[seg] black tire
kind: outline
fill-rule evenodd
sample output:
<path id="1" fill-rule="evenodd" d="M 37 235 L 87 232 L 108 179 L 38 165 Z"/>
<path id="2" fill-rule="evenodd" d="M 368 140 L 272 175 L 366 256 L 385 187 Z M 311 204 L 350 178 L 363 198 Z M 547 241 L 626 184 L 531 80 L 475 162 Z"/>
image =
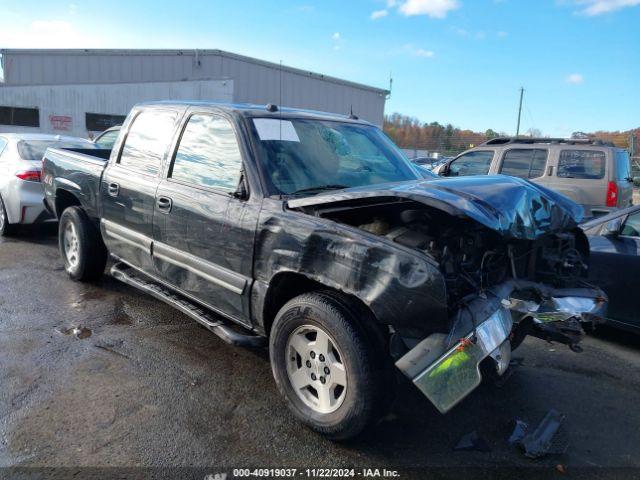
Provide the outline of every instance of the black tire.
<path id="1" fill-rule="evenodd" d="M 98 230 L 88 217 L 82 208 L 75 206 L 66 208 L 60 217 L 58 235 L 60 252 L 64 262 L 65 269 L 71 278 L 78 281 L 88 281 L 97 280 L 103 275 L 107 260 L 107 250 Z M 75 231 L 77 242 L 77 248 L 74 262 L 69 258 L 65 245 L 65 233 L 71 226 Z"/>
<path id="2" fill-rule="evenodd" d="M 9 223 L 9 222 L 5 206 L 2 198 L 0 195 L 0 237 L 6 237 L 15 234 L 16 226 Z"/>
<path id="3" fill-rule="evenodd" d="M 385 414 L 393 396 L 388 393 L 395 391 L 395 378 L 390 372 L 390 360 L 386 350 L 371 332 L 362 326 L 358 317 L 362 312 L 358 305 L 347 297 L 333 292 L 317 292 L 300 295 L 284 305 L 278 313 L 272 327 L 270 337 L 270 356 L 273 374 L 277 385 L 289 408 L 299 420 L 314 430 L 334 440 L 345 440 L 355 437 Z M 322 329 L 339 350 L 347 381 L 343 400 L 334 412 L 322 413 L 306 404 L 293 388 L 288 371 L 289 352 L 289 338 L 303 326 L 312 326 Z M 368 320 L 376 320 L 370 315 Z"/>

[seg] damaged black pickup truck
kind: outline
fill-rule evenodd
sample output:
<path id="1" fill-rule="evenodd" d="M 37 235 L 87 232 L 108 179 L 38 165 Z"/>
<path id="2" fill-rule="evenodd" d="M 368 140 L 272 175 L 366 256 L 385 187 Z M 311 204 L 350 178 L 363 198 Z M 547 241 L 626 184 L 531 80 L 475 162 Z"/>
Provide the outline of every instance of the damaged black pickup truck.
<path id="1" fill-rule="evenodd" d="M 602 314 L 607 302 L 603 292 L 585 282 L 589 251 L 587 239 L 577 226 L 582 210 L 565 197 L 521 179 L 501 175 L 442 179 L 423 177 L 378 128 L 356 118 L 280 108 L 206 103 L 156 103 L 136 106 L 127 118 L 112 151 L 48 150 L 42 163 L 46 205 L 59 219 L 59 243 L 66 270 L 74 280 L 93 280 L 102 275 L 109 255 L 115 260 L 112 276 L 174 306 L 232 344 L 255 346 L 268 343 L 273 373 L 278 387 L 292 412 L 311 428 L 335 439 L 352 438 L 384 413 L 393 396 L 397 368 L 415 384 L 441 413 L 447 412 L 479 384 L 482 373 L 501 376 L 509 366 L 511 352 L 528 334 L 578 347 L 582 323 Z"/>

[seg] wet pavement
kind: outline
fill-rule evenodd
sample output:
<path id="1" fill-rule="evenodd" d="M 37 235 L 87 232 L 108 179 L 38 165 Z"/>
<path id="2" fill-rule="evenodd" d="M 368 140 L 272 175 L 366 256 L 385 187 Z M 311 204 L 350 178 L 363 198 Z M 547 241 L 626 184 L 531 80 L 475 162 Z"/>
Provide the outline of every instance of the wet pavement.
<path id="1" fill-rule="evenodd" d="M 167 306 L 106 276 L 99 284 L 80 284 L 67 279 L 57 252 L 55 229 L 38 229 L 0 242 L 0 466 L 101 466 L 302 467 L 344 466 L 402 468 L 413 467 L 511 467 L 534 466 L 551 473 L 559 463 L 569 472 L 584 467 L 640 467 L 640 338 L 608 329 L 583 341 L 584 353 L 577 354 L 564 347 L 529 338 L 513 356 L 524 360 L 502 388 L 486 383 L 446 416 L 441 415 L 410 385 L 403 381 L 393 411 L 363 439 L 346 444 L 333 444 L 301 426 L 288 413 L 273 383 L 267 353 L 229 346 L 191 320 Z M 552 407 L 567 416 L 561 432 L 569 445 L 566 453 L 531 461 L 507 442 L 517 418 L 536 424 Z M 486 452 L 452 450 L 462 436 L 476 430 L 492 451 Z"/>

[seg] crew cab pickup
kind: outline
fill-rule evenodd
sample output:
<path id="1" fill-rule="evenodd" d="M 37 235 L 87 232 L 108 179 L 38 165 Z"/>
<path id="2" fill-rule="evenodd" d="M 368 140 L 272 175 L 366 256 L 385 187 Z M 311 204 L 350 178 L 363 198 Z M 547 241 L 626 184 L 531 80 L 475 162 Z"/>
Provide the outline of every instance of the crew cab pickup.
<path id="1" fill-rule="evenodd" d="M 377 127 L 356 118 L 267 106 L 163 102 L 135 106 L 127 118 L 111 151 L 99 151 L 95 156 L 50 148 L 42 159 L 46 206 L 59 218 L 59 245 L 65 268 L 72 279 L 84 281 L 101 277 L 109 254 L 115 261 L 112 276 L 174 306 L 232 344 L 257 347 L 268 344 L 274 378 L 290 410 L 304 423 L 335 440 L 353 437 L 384 414 L 393 396 L 396 367 L 416 385 L 441 413 L 449 411 L 480 383 L 481 373 L 502 376 L 509 365 L 510 355 L 527 334 L 562 342 L 577 350 L 582 331 L 580 323 L 601 316 L 607 300 L 603 292 L 585 282 L 589 250 L 587 240 L 578 225 L 582 209 L 564 196 L 525 180 L 500 175 L 442 179 L 418 171 Z"/>

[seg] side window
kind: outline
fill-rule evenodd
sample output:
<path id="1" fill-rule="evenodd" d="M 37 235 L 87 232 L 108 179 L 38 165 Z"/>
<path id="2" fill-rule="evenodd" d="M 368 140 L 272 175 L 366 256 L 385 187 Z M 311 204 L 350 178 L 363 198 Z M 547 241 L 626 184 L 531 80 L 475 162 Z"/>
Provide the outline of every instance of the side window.
<path id="1" fill-rule="evenodd" d="M 620 234 L 624 236 L 629 236 L 640 237 L 640 212 L 635 212 L 627 217 L 622 227 Z"/>
<path id="2" fill-rule="evenodd" d="M 605 172 L 605 167 L 606 157 L 604 152 L 595 150 L 562 150 L 559 159 L 557 173 L 557 177 L 562 178 L 597 179 L 603 179 Z"/>
<path id="3" fill-rule="evenodd" d="M 501 174 L 513 176 L 528 179 L 538 178 L 543 176 L 547 161 L 548 151 L 545 149 L 509 149 L 504 155 L 500 171 Z"/>
<path id="4" fill-rule="evenodd" d="M 454 176 L 484 175 L 488 174 L 494 154 L 494 150 L 484 150 L 482 151 L 474 151 L 463 155 L 452 161 L 449 166 L 448 175 Z"/>
<path id="5" fill-rule="evenodd" d="M 621 181 L 625 180 L 631 177 L 631 167 L 630 160 L 629 156 L 627 152 L 623 150 L 616 150 L 615 153 L 616 177 L 616 180 Z"/>
<path id="6" fill-rule="evenodd" d="M 162 159 L 171 141 L 174 127 L 175 114 L 171 112 L 151 111 L 143 111 L 134 120 L 130 128 L 118 163 L 124 167 L 137 171 L 147 175 L 156 176 L 160 169 Z"/>
<path id="7" fill-rule="evenodd" d="M 228 120 L 217 116 L 206 114 L 195 114 L 190 117 L 184 130 L 175 156 L 169 178 L 195 185 L 219 189 L 227 191 L 235 191 L 239 183 L 242 166 L 241 154 L 232 125 Z"/>

